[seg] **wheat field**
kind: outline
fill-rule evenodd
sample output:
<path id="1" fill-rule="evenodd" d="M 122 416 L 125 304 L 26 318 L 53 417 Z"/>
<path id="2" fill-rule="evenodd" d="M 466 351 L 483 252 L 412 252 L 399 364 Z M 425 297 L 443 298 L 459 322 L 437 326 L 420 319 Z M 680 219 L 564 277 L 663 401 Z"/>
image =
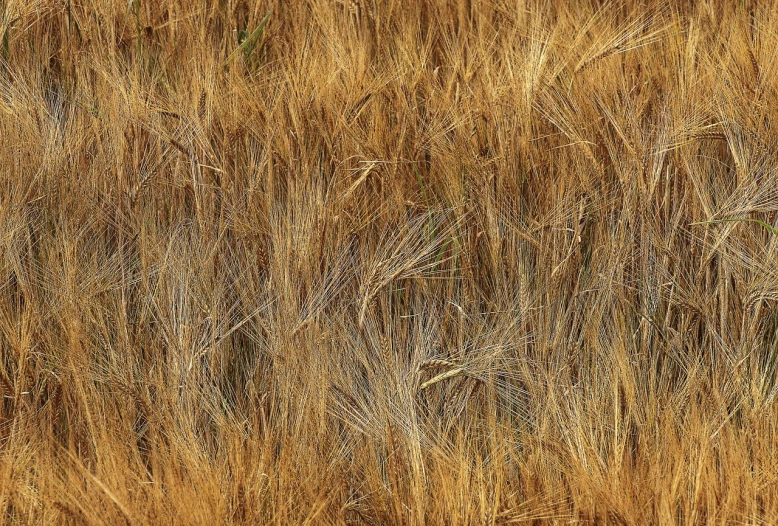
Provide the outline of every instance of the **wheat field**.
<path id="1" fill-rule="evenodd" d="M 0 524 L 271 524 L 456 525 L 551 524 L 778 524 L 778 134 L 778 5 L 748 1 L 308 0 L 0 0 Z"/>

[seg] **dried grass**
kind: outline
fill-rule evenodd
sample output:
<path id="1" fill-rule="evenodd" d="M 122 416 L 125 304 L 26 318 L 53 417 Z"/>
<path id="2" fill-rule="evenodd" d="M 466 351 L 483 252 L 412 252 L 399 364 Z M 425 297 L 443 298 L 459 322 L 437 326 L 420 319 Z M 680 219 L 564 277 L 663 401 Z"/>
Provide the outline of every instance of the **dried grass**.
<path id="1" fill-rule="evenodd" d="M 248 2 L 0 0 L 0 524 L 778 524 L 778 313 L 778 137 L 771 128 L 778 111 L 778 12 L 767 2 L 517 2 L 490 0 Z"/>

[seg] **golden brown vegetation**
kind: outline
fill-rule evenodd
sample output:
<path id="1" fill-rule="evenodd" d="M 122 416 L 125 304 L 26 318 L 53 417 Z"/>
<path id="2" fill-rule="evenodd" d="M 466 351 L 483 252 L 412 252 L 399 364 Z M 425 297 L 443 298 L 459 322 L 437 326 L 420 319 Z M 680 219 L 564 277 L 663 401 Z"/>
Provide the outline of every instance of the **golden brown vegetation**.
<path id="1" fill-rule="evenodd" d="M 778 12 L 756 2 L 530 2 L 501 0 L 343 1 L 0 0 L 0 522 L 11 524 L 562 524 L 775 524 L 778 520 L 778 310 L 778 134 Z"/>

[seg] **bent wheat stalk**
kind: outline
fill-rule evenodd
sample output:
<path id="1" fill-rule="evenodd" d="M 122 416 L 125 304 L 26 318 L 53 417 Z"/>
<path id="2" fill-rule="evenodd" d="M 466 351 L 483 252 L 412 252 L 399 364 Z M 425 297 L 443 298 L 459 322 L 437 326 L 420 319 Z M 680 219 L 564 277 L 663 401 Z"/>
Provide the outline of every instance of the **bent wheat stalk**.
<path id="1" fill-rule="evenodd" d="M 421 384 L 419 390 L 421 391 L 431 386 L 444 380 L 457 377 L 461 375 L 465 374 L 465 366 L 460 366 L 440 374 L 425 382 Z"/>
<path id="2" fill-rule="evenodd" d="M 778 229 L 761 220 L 753 218 L 728 218 L 724 219 L 714 220 L 699 222 L 691 223 L 691 225 L 703 225 L 724 223 L 741 222 L 749 222 L 756 223 L 762 226 L 774 235 L 778 236 Z"/>

